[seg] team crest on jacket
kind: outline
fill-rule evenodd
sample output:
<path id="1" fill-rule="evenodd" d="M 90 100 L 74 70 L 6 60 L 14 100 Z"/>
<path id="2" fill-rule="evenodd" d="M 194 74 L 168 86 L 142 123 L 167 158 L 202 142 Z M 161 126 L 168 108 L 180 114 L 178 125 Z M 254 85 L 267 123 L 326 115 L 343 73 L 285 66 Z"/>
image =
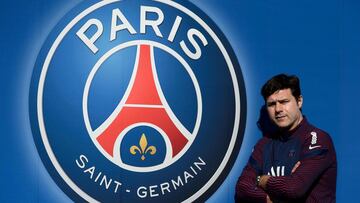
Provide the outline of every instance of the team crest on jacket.
<path id="1" fill-rule="evenodd" d="M 105 0 L 83 2 L 66 15 L 52 31 L 38 56 L 33 73 L 30 91 L 30 118 L 35 142 L 40 155 L 48 171 L 57 184 L 75 201 L 82 200 L 93 202 L 175 202 L 205 200 L 218 188 L 229 172 L 239 151 L 244 133 L 246 110 L 246 98 L 243 78 L 238 61 L 226 38 L 212 20 L 198 8 L 186 1 L 155 0 Z"/>

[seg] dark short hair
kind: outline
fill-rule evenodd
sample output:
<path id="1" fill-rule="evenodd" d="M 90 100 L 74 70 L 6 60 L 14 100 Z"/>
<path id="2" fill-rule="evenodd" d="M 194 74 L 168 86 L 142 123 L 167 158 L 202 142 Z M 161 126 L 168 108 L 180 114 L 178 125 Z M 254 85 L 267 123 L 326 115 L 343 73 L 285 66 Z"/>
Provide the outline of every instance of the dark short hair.
<path id="1" fill-rule="evenodd" d="M 301 94 L 300 83 L 299 79 L 297 76 L 293 75 L 280 74 L 273 77 L 264 84 L 261 90 L 261 93 L 265 101 L 271 95 L 277 91 L 290 88 L 291 91 L 293 96 L 298 100 Z"/>

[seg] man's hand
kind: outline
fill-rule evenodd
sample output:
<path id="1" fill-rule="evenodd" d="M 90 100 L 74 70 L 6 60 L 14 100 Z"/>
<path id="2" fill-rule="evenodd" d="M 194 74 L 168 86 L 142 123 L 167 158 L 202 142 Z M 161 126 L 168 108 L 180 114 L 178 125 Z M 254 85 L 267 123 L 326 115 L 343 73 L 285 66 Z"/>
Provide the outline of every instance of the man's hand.
<path id="1" fill-rule="evenodd" d="M 266 203 L 273 203 L 269 196 L 267 195 L 266 199 Z"/>
<path id="2" fill-rule="evenodd" d="M 258 186 L 263 189 L 265 190 L 266 189 L 266 185 L 268 181 L 268 179 L 272 176 L 266 175 L 261 175 L 259 181 Z M 294 166 L 291 172 L 291 174 L 295 172 L 300 165 L 301 163 L 299 160 Z M 267 203 L 272 203 L 272 201 L 268 195 L 266 198 Z"/>
<path id="3" fill-rule="evenodd" d="M 261 177 L 260 175 L 260 179 L 258 185 L 258 186 L 265 190 L 266 189 L 266 185 L 268 180 L 271 176 L 267 175 L 262 175 Z"/>

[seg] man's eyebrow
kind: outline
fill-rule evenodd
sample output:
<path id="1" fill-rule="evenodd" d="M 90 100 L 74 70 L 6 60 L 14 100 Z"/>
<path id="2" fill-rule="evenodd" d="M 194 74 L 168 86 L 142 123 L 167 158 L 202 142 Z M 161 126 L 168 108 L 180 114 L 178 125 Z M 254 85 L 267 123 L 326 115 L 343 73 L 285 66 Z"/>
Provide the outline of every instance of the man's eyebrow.
<path id="1" fill-rule="evenodd" d="M 267 105 L 272 105 L 276 103 L 278 101 L 275 100 L 270 101 L 266 102 Z"/>
<path id="2" fill-rule="evenodd" d="M 265 103 L 270 104 L 275 104 L 277 102 L 281 103 L 282 102 L 289 101 L 289 99 L 287 98 L 282 98 L 284 99 L 272 100 Z"/>

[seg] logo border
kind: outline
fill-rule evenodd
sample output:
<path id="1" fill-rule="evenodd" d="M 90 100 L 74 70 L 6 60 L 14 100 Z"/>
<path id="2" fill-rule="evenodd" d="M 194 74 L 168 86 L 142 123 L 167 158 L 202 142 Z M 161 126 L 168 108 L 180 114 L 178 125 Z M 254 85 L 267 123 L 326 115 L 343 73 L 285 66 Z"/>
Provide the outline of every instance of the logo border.
<path id="1" fill-rule="evenodd" d="M 197 15 L 187 8 L 175 1 L 167 0 L 154 0 L 152 1 L 163 3 L 175 8 L 185 13 L 199 23 L 205 29 L 215 42 L 222 54 L 228 66 L 233 83 L 235 98 L 235 113 L 234 126 L 231 140 L 227 151 L 221 163 L 214 174 L 200 190 L 193 194 L 184 201 L 206 200 L 223 182 L 233 165 L 237 157 L 244 134 L 246 122 L 246 96 L 244 82 L 240 67 L 238 63 L 237 58 L 233 50 L 225 36 L 215 23 L 199 8 L 190 2 L 184 2 L 184 5 L 189 5 L 202 15 L 208 22 L 206 23 Z M 37 118 L 35 122 L 38 124 L 39 129 L 33 129 L 34 134 L 39 133 L 41 137 L 40 141 L 41 149 L 37 148 L 44 163 L 50 163 L 55 168 L 56 172 L 52 172 L 48 170 L 49 173 L 54 174 L 68 185 L 72 190 L 71 192 L 69 188 L 61 187 L 65 192 L 75 193 L 85 200 L 93 202 L 98 202 L 75 184 L 66 174 L 58 162 L 52 150 L 48 140 L 43 119 L 42 106 L 42 95 L 46 74 L 53 55 L 58 46 L 71 28 L 82 19 L 89 14 L 97 9 L 109 4 L 122 1 L 123 0 L 103 0 L 88 7 L 73 18 L 66 25 L 56 37 L 54 42 L 49 46 L 50 48 L 45 54 L 45 61 L 40 70 L 40 76 L 38 80 L 34 78 L 38 70 L 34 70 L 32 81 L 37 81 L 37 90 L 34 94 L 30 88 L 30 95 L 37 95 L 36 100 L 36 113 Z M 67 19 L 69 14 L 72 14 L 74 10 L 65 15 L 55 28 L 51 31 L 51 36 L 54 34 L 54 29 L 57 29 L 61 22 L 65 19 Z M 37 59 L 36 65 L 43 62 L 39 58 L 44 50 L 44 45 Z M 41 155 L 45 152 L 50 160 L 44 160 L 46 156 Z M 237 80 L 242 82 L 240 87 Z M 29 106 L 33 106 L 31 100 Z M 52 38 L 48 37 L 47 42 Z M 211 28 L 207 25 L 209 24 L 213 27 Z M 222 42 L 218 37 L 222 37 Z M 240 100 L 240 96 L 245 99 Z M 212 30 L 215 29 L 217 34 Z M 34 137 L 36 142 L 38 139 Z M 37 147 L 40 144 L 36 143 Z"/>

